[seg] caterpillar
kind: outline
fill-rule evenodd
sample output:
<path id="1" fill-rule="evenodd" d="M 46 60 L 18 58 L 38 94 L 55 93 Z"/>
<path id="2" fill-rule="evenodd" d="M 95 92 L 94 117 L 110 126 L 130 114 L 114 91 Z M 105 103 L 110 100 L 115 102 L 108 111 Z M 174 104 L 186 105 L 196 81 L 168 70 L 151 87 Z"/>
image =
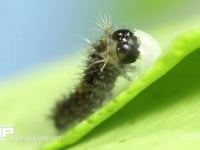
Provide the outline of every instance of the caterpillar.
<path id="1" fill-rule="evenodd" d="M 141 54 L 141 52 L 139 49 L 141 41 L 139 39 L 135 34 L 135 30 L 131 31 L 131 30 L 125 28 L 121 28 L 116 30 L 113 29 L 110 19 L 104 18 L 99 18 L 97 25 L 103 30 L 103 36 L 102 34 L 96 42 L 92 42 L 86 39 L 90 45 L 92 50 L 89 54 L 88 59 L 86 63 L 86 68 L 83 72 L 83 76 L 79 84 L 75 87 L 74 91 L 68 96 L 57 102 L 53 110 L 51 117 L 53 120 L 56 128 L 60 130 L 67 129 L 73 126 L 79 122 L 83 120 L 107 103 L 112 96 L 112 90 L 118 77 L 121 76 L 128 80 L 130 80 L 126 70 L 130 70 L 134 71 L 135 68 L 131 65 L 137 61 Z"/>

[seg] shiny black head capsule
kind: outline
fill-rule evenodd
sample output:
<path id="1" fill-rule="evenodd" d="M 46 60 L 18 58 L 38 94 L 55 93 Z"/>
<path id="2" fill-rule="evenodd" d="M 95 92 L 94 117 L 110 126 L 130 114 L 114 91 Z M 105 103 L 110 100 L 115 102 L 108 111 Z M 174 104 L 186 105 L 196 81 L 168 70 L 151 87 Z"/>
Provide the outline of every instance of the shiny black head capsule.
<path id="1" fill-rule="evenodd" d="M 128 63 L 132 63 L 136 61 L 140 53 L 138 49 L 139 47 L 139 43 L 137 38 L 130 30 L 126 29 L 122 29 L 115 31 L 112 35 L 112 39 L 117 42 L 116 49 L 116 54 L 118 57 L 121 63 L 128 64 Z"/>

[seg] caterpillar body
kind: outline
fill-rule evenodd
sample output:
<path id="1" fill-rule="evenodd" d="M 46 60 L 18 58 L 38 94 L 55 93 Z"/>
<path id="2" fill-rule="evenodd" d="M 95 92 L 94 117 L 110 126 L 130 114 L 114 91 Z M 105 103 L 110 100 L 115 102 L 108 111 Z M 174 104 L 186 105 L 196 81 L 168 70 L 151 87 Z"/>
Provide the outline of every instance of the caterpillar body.
<path id="1" fill-rule="evenodd" d="M 129 76 L 127 74 L 127 70 L 134 69 L 131 65 L 138 59 L 141 54 L 139 49 L 140 45 L 140 42 L 134 31 L 130 31 L 129 29 L 118 29 L 113 32 L 111 21 L 105 18 L 97 23 L 103 30 L 103 34 L 98 41 L 94 42 L 87 41 L 90 43 L 92 50 L 89 55 L 86 65 L 86 69 L 84 70 L 84 74 L 80 82 L 76 87 L 73 93 L 59 101 L 54 108 L 51 116 L 57 129 L 67 129 L 86 118 L 91 114 L 104 105 L 112 96 L 111 91 L 113 88 L 118 77 L 122 76 L 127 79 L 130 80 Z"/>

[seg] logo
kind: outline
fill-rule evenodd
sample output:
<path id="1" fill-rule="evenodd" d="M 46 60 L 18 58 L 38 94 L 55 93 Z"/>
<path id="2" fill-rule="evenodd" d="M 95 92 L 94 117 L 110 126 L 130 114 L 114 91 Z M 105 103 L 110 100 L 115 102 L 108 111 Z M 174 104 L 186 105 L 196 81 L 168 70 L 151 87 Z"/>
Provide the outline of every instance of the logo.
<path id="1" fill-rule="evenodd" d="M 12 127 L 0 127 L 0 141 L 1 141 L 5 140 L 7 135 L 15 134 L 14 133 L 14 128 Z"/>

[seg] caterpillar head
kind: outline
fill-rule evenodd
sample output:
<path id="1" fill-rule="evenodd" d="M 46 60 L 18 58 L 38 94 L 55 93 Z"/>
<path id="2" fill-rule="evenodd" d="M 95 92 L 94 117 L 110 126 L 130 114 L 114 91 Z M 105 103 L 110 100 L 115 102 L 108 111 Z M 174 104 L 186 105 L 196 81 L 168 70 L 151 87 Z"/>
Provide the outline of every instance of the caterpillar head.
<path id="1" fill-rule="evenodd" d="M 130 30 L 126 29 L 121 29 L 114 31 L 112 34 L 112 39 L 117 42 L 116 47 L 116 54 L 120 62 L 124 64 L 127 64 L 135 62 L 139 56 L 140 53 L 138 49 L 139 47 L 139 42 L 137 38 Z"/>

